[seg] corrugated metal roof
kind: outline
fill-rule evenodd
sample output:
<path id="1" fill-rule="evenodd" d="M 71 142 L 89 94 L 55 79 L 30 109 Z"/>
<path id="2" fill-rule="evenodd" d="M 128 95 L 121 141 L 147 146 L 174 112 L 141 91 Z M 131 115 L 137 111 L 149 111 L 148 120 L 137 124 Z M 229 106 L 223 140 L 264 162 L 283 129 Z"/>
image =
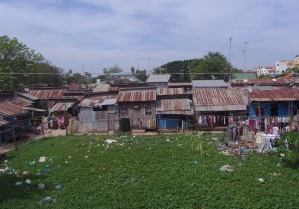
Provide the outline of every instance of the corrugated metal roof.
<path id="1" fill-rule="evenodd" d="M 74 105 L 74 102 L 57 102 L 50 110 L 50 112 L 57 112 L 66 111 Z"/>
<path id="2" fill-rule="evenodd" d="M 192 115 L 193 113 L 193 108 L 191 107 L 192 101 L 193 100 L 187 99 L 161 99 L 156 102 L 156 113 L 159 114 L 173 114 Z"/>
<path id="3" fill-rule="evenodd" d="M 77 106 L 80 107 L 90 107 L 99 106 L 105 101 L 103 100 L 110 99 L 116 99 L 117 97 L 117 95 L 102 95 L 100 96 L 96 96 L 90 97 L 83 99 L 81 103 Z"/>
<path id="4" fill-rule="evenodd" d="M 20 103 L 15 101 L 16 100 L 11 100 L 9 101 L 1 101 L 0 104 L 0 115 L 7 116 L 17 115 L 22 113 L 22 105 L 21 105 L 23 102 Z M 17 104 L 21 104 L 20 105 L 19 105 Z"/>
<path id="5" fill-rule="evenodd" d="M 245 94 L 242 90 L 236 89 L 221 89 L 215 88 L 213 89 L 194 89 L 192 93 L 193 95 L 194 106 L 196 111 L 221 111 L 242 110 L 246 110 L 247 108 L 247 99 Z"/>
<path id="6" fill-rule="evenodd" d="M 25 98 L 18 97 L 15 99 L 10 101 L 11 103 L 17 106 L 24 107 L 31 106 L 34 102 Z"/>
<path id="7" fill-rule="evenodd" d="M 266 89 L 253 89 L 252 92 L 249 93 L 249 97 L 250 101 L 284 101 L 295 100 L 299 100 L 299 89 L 294 88 L 290 88 L 284 87 L 285 88 Z"/>
<path id="8" fill-rule="evenodd" d="M 190 83 L 168 83 L 169 88 L 170 87 L 174 86 L 178 87 L 177 86 L 183 87 L 186 86 L 184 87 L 188 86 L 192 86 L 192 85 L 191 81 Z"/>
<path id="9" fill-rule="evenodd" d="M 97 83 L 95 89 L 94 87 L 93 92 L 118 92 L 119 88 L 117 87 L 112 87 L 108 84 L 102 83 Z"/>
<path id="10" fill-rule="evenodd" d="M 106 105 L 115 105 L 117 102 L 116 98 L 112 99 L 105 99 L 101 104 L 101 106 Z"/>
<path id="11" fill-rule="evenodd" d="M 40 90 L 31 90 L 30 89 L 29 94 L 40 99 L 44 99 L 57 98 L 61 98 L 63 94 L 66 91 L 63 89 L 42 89 Z"/>
<path id="12" fill-rule="evenodd" d="M 218 87 L 227 88 L 231 85 L 228 83 L 224 82 L 224 80 L 193 80 L 192 82 L 192 86 L 196 88 L 213 88 Z"/>
<path id="13" fill-rule="evenodd" d="M 110 85 L 109 84 L 101 83 L 97 83 L 95 89 L 94 87 L 93 92 L 108 92 L 110 87 Z"/>
<path id="14" fill-rule="evenodd" d="M 163 82 L 163 83 L 166 82 L 166 84 L 169 80 L 171 75 L 170 74 L 166 74 L 156 75 L 150 74 L 146 82 L 152 82 L 154 83 Z"/>
<path id="15" fill-rule="evenodd" d="M 256 73 L 233 73 L 232 75 L 232 79 L 235 80 L 245 80 L 256 79 L 257 75 L 256 77 Z"/>
<path id="16" fill-rule="evenodd" d="M 24 107 L 21 109 L 26 110 L 27 110 L 39 112 L 45 112 L 48 110 L 36 108 L 30 107 Z"/>
<path id="17" fill-rule="evenodd" d="M 282 78 L 272 78 L 274 79 L 264 78 L 266 79 L 261 79 L 245 80 L 247 79 L 241 80 L 231 80 L 231 84 L 255 85 L 256 86 L 262 85 L 275 86 L 289 86 L 289 84 L 294 83 L 298 83 L 298 80 L 294 78 L 288 78 L 290 79 Z"/>
<path id="18" fill-rule="evenodd" d="M 158 89 L 157 90 L 157 95 L 174 95 L 183 94 L 185 93 L 183 88 L 160 88 Z"/>
<path id="19" fill-rule="evenodd" d="M 139 90 L 141 91 L 135 90 L 131 90 L 133 91 L 123 91 L 119 92 L 117 99 L 118 102 L 134 102 L 151 101 L 156 101 L 156 91 L 154 90 Z"/>

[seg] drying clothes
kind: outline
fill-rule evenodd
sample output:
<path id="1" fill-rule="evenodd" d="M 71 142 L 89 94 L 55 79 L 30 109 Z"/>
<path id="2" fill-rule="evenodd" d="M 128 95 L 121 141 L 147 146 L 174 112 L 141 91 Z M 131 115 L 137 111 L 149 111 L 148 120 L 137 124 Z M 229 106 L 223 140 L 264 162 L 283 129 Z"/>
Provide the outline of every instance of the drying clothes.
<path id="1" fill-rule="evenodd" d="M 199 124 L 202 124 L 203 121 L 201 116 L 199 116 L 198 121 Z"/>
<path id="2" fill-rule="evenodd" d="M 255 121 L 251 119 L 249 121 L 250 130 L 253 131 L 255 127 Z"/>

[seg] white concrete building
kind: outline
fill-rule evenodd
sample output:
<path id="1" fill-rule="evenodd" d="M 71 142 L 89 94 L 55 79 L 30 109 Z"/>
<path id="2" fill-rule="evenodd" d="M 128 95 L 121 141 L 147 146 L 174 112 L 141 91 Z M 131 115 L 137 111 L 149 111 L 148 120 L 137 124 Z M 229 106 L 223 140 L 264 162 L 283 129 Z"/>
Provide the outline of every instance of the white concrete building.
<path id="1" fill-rule="evenodd" d="M 268 66 L 266 67 L 261 67 L 257 68 L 256 72 L 257 74 L 257 76 L 266 75 L 274 75 L 276 74 L 276 70 L 275 66 Z"/>
<path id="2" fill-rule="evenodd" d="M 281 61 L 277 61 L 275 66 L 276 70 L 276 74 L 280 74 L 285 73 L 288 68 L 290 68 L 294 67 L 294 65 L 293 61 L 289 60 L 283 60 Z"/>

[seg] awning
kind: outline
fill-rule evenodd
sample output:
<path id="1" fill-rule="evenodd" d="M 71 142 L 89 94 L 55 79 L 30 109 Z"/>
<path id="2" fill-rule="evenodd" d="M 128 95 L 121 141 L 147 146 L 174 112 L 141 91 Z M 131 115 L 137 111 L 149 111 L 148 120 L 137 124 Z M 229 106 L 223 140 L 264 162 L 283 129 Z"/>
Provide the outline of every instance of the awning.
<path id="1" fill-rule="evenodd" d="M 5 120 L 0 120 L 0 127 L 6 125 L 10 123 L 11 122 L 9 122 Z"/>
<path id="2" fill-rule="evenodd" d="M 117 102 L 116 98 L 112 99 L 106 99 L 100 104 L 101 106 L 108 105 L 115 105 Z"/>
<path id="3" fill-rule="evenodd" d="M 57 112 L 66 111 L 74 105 L 74 102 L 65 102 L 67 103 L 63 102 L 59 102 L 55 104 L 50 110 L 50 112 Z"/>
<path id="4" fill-rule="evenodd" d="M 29 107 L 23 107 L 22 110 L 29 110 L 39 112 L 46 112 L 47 110 L 37 108 Z"/>

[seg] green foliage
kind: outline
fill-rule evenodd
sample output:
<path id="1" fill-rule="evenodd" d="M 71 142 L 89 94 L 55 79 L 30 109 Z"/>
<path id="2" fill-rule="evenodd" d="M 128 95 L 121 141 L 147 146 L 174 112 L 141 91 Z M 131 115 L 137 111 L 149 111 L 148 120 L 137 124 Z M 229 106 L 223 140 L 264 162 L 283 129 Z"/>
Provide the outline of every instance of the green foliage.
<path id="1" fill-rule="evenodd" d="M 186 60 L 182 61 L 175 61 L 167 63 L 159 67 L 154 69 L 153 72 L 155 74 L 163 74 L 167 73 L 171 74 L 170 81 L 173 82 L 189 82 L 191 81 L 190 72 L 188 66 L 192 61 L 193 60 Z"/>
<path id="2" fill-rule="evenodd" d="M 0 36 L 0 72 L 5 74 L 0 74 L 0 80 L 5 81 L 4 89 L 9 90 L 19 89 L 21 85 L 21 87 L 28 87 L 35 86 L 42 83 L 44 85 L 55 85 L 53 86 L 61 85 L 60 74 L 61 70 L 54 66 L 53 66 L 40 54 L 31 49 L 24 44 L 20 42 L 15 38 L 10 38 L 7 36 Z M 54 75 L 37 75 L 37 73 L 50 73 Z"/>
<path id="3" fill-rule="evenodd" d="M 228 63 L 226 57 L 219 52 L 210 52 L 202 58 L 180 61 L 175 61 L 167 63 L 153 70 L 153 74 L 163 74 L 167 73 L 171 74 L 170 82 L 189 82 L 193 79 L 228 79 L 230 71 L 233 73 L 239 71 Z"/>
<path id="4" fill-rule="evenodd" d="M 237 70 L 233 68 L 228 62 L 225 56 L 218 52 L 210 52 L 202 58 L 193 60 L 188 67 L 191 71 L 194 79 L 214 79 L 212 78 L 219 79 L 228 79 L 230 71 L 231 67 L 232 69 L 232 73 L 237 71 Z"/>
<path id="5" fill-rule="evenodd" d="M 147 79 L 149 75 L 148 75 L 146 70 L 145 69 L 143 70 L 138 70 L 138 68 L 135 72 L 134 76 L 136 76 L 134 77 L 140 80 L 140 81 L 145 82 Z"/>
<path id="6" fill-rule="evenodd" d="M 0 173 L 0 208 L 128 208 L 132 209 L 139 208 L 252 208 L 297 208 L 299 204 L 298 195 L 298 187 L 299 177 L 298 170 L 287 166 L 276 166 L 282 161 L 278 156 L 270 155 L 250 154 L 244 159 L 219 154 L 213 137 L 221 138 L 219 135 L 201 136 L 177 135 L 162 135 L 142 137 L 101 135 L 102 136 L 89 135 L 48 138 L 37 141 L 21 146 L 19 150 L 7 153 L 8 164 L 1 163 L 0 168 L 9 167 L 11 172 L 18 170 L 18 174 Z M 220 172 L 220 167 L 227 164 L 234 167 L 234 173 Z M 57 200 L 52 203 L 42 203 L 41 200 L 48 195 Z M 28 178 L 33 182 L 16 187 L 15 182 L 24 181 Z M 194 152 L 190 150 L 191 143 L 197 143 L 200 149 Z M 37 163 L 40 156 L 47 156 L 47 161 L 43 163 Z M 107 144 L 104 140 L 114 138 L 118 143 Z M 45 190 L 41 191 L 37 189 L 39 183 L 45 184 Z M 55 190 L 55 186 L 59 184 L 65 185 L 62 190 Z M 200 145 L 204 152 L 209 154 L 202 158 Z M 50 174 L 45 174 L 46 165 L 49 165 Z M 37 162 L 33 167 L 27 163 L 33 160 Z M 41 178 L 35 175 L 38 170 L 42 173 Z M 22 175 L 23 171 L 30 171 L 28 176 Z M 256 179 L 264 178 L 265 182 L 261 183 Z"/>

